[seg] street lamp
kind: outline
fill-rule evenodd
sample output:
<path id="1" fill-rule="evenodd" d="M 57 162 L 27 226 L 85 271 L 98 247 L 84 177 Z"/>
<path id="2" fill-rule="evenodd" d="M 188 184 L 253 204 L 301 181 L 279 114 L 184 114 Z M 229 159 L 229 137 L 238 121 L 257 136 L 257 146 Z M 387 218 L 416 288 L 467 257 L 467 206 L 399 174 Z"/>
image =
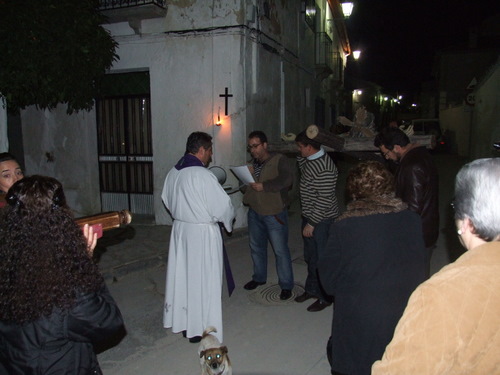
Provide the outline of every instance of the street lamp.
<path id="1" fill-rule="evenodd" d="M 353 6 L 354 6 L 352 2 L 344 2 L 346 3 L 341 3 L 343 13 L 345 17 L 346 18 L 347 18 L 352 14 Z"/>
<path id="2" fill-rule="evenodd" d="M 360 50 L 354 50 L 356 51 L 352 51 L 353 57 L 356 60 L 358 60 L 360 56 L 361 52 Z"/>

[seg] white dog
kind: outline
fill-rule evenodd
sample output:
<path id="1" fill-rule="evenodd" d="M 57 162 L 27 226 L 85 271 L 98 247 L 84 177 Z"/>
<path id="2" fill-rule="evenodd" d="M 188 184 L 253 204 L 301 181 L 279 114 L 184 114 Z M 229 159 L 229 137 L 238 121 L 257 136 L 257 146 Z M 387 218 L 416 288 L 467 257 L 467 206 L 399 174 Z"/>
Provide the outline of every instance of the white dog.
<path id="1" fill-rule="evenodd" d="M 232 367 L 228 355 L 227 356 L 228 351 L 226 346 L 222 346 L 220 342 L 211 332 L 217 332 L 214 327 L 210 326 L 203 333 L 198 352 L 200 359 L 201 375 L 232 375 Z"/>

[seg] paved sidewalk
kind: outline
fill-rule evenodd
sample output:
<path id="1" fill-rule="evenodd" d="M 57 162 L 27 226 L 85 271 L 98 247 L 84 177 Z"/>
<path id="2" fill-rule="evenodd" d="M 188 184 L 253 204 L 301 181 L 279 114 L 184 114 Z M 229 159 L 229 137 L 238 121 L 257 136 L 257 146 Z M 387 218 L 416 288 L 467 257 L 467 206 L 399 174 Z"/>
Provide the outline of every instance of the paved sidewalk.
<path id="1" fill-rule="evenodd" d="M 160 226 L 135 224 L 108 232 L 101 240 L 96 255 L 111 292 L 121 309 L 126 323 L 127 335 L 118 345 L 99 354 L 99 359 L 105 375 L 115 375 L 141 374 L 145 375 L 168 374 L 198 374 L 200 370 L 197 355 L 198 344 L 190 344 L 185 338 L 162 327 L 162 321 L 166 263 L 170 226 Z M 273 254 L 269 248 L 268 283 L 250 292 L 243 289 L 243 285 L 251 279 L 252 267 L 246 229 L 237 229 L 225 241 L 236 285 L 233 295 L 229 298 L 225 284 L 223 293 L 224 344 L 228 346 L 235 375 L 314 375 L 329 374 L 329 366 L 325 353 L 325 347 L 331 327 L 332 307 L 316 313 L 307 312 L 306 308 L 313 300 L 298 304 L 291 299 L 287 301 L 279 300 L 280 289 L 278 285 Z M 300 213 L 296 208 L 289 211 L 290 243 L 296 285 L 293 296 L 302 292 L 307 269 L 302 257 L 302 240 L 300 236 Z"/>

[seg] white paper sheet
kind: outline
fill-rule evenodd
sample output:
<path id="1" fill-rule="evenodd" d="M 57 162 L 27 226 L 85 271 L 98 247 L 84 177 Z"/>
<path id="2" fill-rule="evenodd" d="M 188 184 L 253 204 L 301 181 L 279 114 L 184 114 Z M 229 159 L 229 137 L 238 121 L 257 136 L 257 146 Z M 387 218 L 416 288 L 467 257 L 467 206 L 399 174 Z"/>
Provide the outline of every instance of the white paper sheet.
<path id="1" fill-rule="evenodd" d="M 231 170 L 236 176 L 240 181 L 246 185 L 255 182 L 255 181 L 247 165 L 242 166 L 230 167 Z"/>

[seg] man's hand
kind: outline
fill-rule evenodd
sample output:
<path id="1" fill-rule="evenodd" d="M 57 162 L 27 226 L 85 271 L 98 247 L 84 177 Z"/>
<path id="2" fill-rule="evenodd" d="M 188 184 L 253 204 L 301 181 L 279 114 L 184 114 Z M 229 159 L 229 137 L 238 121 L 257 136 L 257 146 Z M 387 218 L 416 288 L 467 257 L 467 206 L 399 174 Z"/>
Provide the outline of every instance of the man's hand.
<path id="1" fill-rule="evenodd" d="M 313 237 L 314 227 L 312 225 L 308 224 L 307 223 L 303 229 L 303 236 L 308 238 Z"/>
<path id="2" fill-rule="evenodd" d="M 260 192 L 264 191 L 263 184 L 264 183 L 250 183 L 249 186 L 254 190 Z"/>

